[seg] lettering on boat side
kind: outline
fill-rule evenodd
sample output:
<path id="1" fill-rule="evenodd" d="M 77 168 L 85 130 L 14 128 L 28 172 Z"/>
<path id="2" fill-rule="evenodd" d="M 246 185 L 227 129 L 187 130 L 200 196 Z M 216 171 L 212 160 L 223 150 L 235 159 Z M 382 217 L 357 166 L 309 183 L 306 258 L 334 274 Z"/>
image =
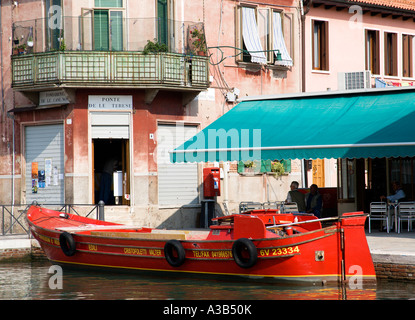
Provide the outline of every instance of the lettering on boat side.
<path id="1" fill-rule="evenodd" d="M 298 246 L 294 246 L 296 247 L 275 248 L 269 249 L 260 249 L 259 252 L 259 256 L 262 257 L 285 256 L 284 255 L 300 254 L 300 250 Z"/>
<path id="2" fill-rule="evenodd" d="M 38 236 L 41 240 L 45 242 L 53 245 L 58 245 L 59 247 L 60 243 L 59 240 L 54 238 L 49 237 L 42 235 L 39 234 Z"/>
<path id="3" fill-rule="evenodd" d="M 97 245 L 92 244 L 88 244 L 88 247 L 89 251 L 97 251 L 98 249 Z"/>
<path id="4" fill-rule="evenodd" d="M 124 248 L 124 253 L 127 254 L 143 256 L 157 256 L 155 257 L 163 256 L 162 254 L 162 250 L 160 249 L 156 249 L 138 248 Z"/>
<path id="5" fill-rule="evenodd" d="M 232 253 L 230 250 L 209 251 L 196 250 L 192 250 L 194 259 L 195 258 L 207 258 L 220 259 L 224 259 L 233 258 Z"/>

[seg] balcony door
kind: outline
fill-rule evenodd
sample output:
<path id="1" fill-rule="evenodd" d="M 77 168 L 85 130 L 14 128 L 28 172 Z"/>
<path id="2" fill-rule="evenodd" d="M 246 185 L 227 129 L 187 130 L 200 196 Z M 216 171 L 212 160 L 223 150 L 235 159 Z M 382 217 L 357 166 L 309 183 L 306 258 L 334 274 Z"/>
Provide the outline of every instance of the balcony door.
<path id="1" fill-rule="evenodd" d="M 48 26 L 45 30 L 46 43 L 47 51 L 55 51 L 60 49 L 62 39 L 64 35 L 63 30 L 63 23 L 62 0 L 46 0 L 45 6 L 46 14 L 46 19 Z"/>
<path id="2" fill-rule="evenodd" d="M 168 46 L 170 50 L 174 51 L 174 1 L 172 0 L 157 0 L 157 6 L 156 10 L 157 16 L 157 39 L 160 44 L 164 44 Z"/>
<path id="3" fill-rule="evenodd" d="M 94 40 L 94 50 L 105 51 L 123 51 L 123 11 L 104 9 L 95 9 L 93 14 L 94 16 L 93 20 Z"/>

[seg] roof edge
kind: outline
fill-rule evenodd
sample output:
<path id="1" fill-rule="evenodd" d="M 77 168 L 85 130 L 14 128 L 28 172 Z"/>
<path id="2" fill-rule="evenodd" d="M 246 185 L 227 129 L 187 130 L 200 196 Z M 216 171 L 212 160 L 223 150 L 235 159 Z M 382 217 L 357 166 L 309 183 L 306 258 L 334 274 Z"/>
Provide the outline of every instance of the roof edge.
<path id="1" fill-rule="evenodd" d="M 249 96 L 243 97 L 238 99 L 237 102 L 252 101 L 271 100 L 294 99 L 299 99 L 320 97 L 339 96 L 357 95 L 376 94 L 396 93 L 400 93 L 410 91 L 415 91 L 415 86 L 413 87 L 397 87 L 375 88 L 366 89 L 346 90 L 327 91 L 307 92 L 302 92 L 282 94 L 262 95 L 253 96 Z"/>

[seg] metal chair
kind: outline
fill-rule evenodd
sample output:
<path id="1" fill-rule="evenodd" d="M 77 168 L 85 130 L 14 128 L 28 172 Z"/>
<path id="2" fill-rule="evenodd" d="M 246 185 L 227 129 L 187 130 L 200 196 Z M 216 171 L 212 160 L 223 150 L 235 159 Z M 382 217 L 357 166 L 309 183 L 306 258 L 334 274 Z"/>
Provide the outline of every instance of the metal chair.
<path id="1" fill-rule="evenodd" d="M 387 232 L 389 233 L 389 220 L 388 207 L 386 202 L 373 202 L 370 204 L 369 225 L 369 233 L 371 233 L 371 221 L 373 220 L 382 221 L 386 221 Z"/>
<path id="2" fill-rule="evenodd" d="M 274 209 L 278 210 L 280 208 L 281 204 L 279 202 L 275 201 L 273 202 L 266 202 L 262 203 L 262 208 L 266 210 L 269 209 Z"/>
<path id="3" fill-rule="evenodd" d="M 287 202 L 283 204 L 280 209 L 281 213 L 299 213 L 298 207 L 297 203 L 293 202 Z"/>
<path id="4" fill-rule="evenodd" d="M 252 210 L 257 209 L 261 209 L 262 207 L 262 203 L 258 202 L 241 202 L 239 205 L 239 213 L 241 213 Z"/>
<path id="5" fill-rule="evenodd" d="M 398 205 L 398 233 L 400 233 L 401 227 L 402 222 L 405 221 L 408 223 L 408 232 L 409 232 L 411 228 L 412 231 L 412 223 L 415 219 L 415 202 L 400 202 Z"/>

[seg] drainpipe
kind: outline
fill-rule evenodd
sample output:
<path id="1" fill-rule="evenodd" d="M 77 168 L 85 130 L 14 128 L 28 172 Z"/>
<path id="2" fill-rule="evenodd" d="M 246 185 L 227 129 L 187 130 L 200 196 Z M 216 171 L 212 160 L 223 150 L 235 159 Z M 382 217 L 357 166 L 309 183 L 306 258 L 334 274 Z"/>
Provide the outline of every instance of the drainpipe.
<path id="1" fill-rule="evenodd" d="M 306 44 L 305 37 L 305 17 L 309 10 L 311 3 L 312 0 L 310 0 L 307 4 L 306 10 L 304 10 L 304 4 L 303 2 L 307 0 L 300 0 L 299 3 L 300 7 L 301 23 L 301 61 L 302 59 L 301 66 L 302 70 L 301 77 L 301 90 L 302 92 L 306 92 L 306 67 L 305 44 Z M 307 180 L 306 161 L 308 160 L 304 159 L 302 161 L 302 168 L 301 172 L 302 176 L 302 184 L 303 188 L 306 188 L 308 183 Z"/>
<path id="2" fill-rule="evenodd" d="M 301 49 L 302 61 L 302 92 L 306 92 L 306 70 L 305 65 L 306 67 L 305 59 L 306 61 L 305 52 L 305 42 L 306 44 L 305 37 L 305 17 L 308 12 L 309 12 L 312 1 L 312 0 L 307 1 L 306 6 L 306 8 L 304 8 L 304 2 L 307 0 L 300 0 L 301 23 L 301 43 L 302 51 Z"/>

